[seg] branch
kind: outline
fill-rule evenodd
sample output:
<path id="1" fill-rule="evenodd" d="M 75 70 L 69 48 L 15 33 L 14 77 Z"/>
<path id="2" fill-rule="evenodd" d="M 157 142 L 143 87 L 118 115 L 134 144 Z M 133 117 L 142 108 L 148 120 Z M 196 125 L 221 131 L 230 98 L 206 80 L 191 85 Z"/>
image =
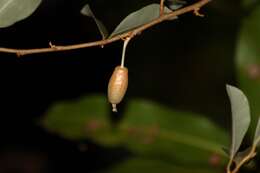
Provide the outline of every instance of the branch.
<path id="1" fill-rule="evenodd" d="M 260 143 L 260 139 L 258 140 L 257 140 L 255 144 L 254 143 L 251 149 L 247 155 L 245 156 L 244 157 L 239 163 L 236 163 L 235 168 L 234 166 L 233 170 L 231 170 L 231 166 L 233 162 L 233 160 L 230 160 L 227 167 L 227 173 L 237 173 L 242 166 L 247 162 L 256 156 L 256 151 L 257 145 L 256 145 L 259 141 Z"/>
<path id="2" fill-rule="evenodd" d="M 163 15 L 146 24 L 143 25 L 132 30 L 113 37 L 108 39 L 91 42 L 84 43 L 71 45 L 61 46 L 54 45 L 50 44 L 50 47 L 46 48 L 23 49 L 3 48 L 0 47 L 0 52 L 11 53 L 17 54 L 18 58 L 24 55 L 40 53 L 54 52 L 71 50 L 84 48 L 97 46 L 101 46 L 101 47 L 107 44 L 129 37 L 133 38 L 135 36 L 145 30 L 149 28 L 162 22 L 177 16 L 193 11 L 195 15 L 197 15 L 200 8 L 212 0 L 200 0 L 200 1 L 191 5 L 177 10 Z"/>

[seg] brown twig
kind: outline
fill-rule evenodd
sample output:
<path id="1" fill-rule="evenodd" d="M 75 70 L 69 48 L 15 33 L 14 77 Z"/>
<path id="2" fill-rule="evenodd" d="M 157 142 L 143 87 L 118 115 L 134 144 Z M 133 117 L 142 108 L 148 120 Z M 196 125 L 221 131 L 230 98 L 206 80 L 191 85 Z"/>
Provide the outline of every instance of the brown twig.
<path id="1" fill-rule="evenodd" d="M 259 138 L 252 147 L 248 154 L 245 156 L 244 157 L 239 163 L 236 163 L 235 167 L 232 171 L 231 168 L 231 166 L 233 162 L 233 159 L 230 160 L 227 167 L 227 173 L 237 173 L 242 166 L 247 162 L 256 156 L 256 150 L 257 144 L 260 140 Z"/>
<path id="2" fill-rule="evenodd" d="M 164 13 L 164 0 L 160 0 L 160 15 L 161 17 Z"/>
<path id="3" fill-rule="evenodd" d="M 14 53 L 18 55 L 18 57 L 20 57 L 24 55 L 40 53 L 55 52 L 61 51 L 72 50 L 90 47 L 99 46 L 103 46 L 110 43 L 120 40 L 123 38 L 131 37 L 131 38 L 145 30 L 153 26 L 169 19 L 183 14 L 188 12 L 195 11 L 195 12 L 203 6 L 212 0 L 200 0 L 200 1 L 191 5 L 177 10 L 163 15 L 146 24 L 143 25 L 132 30 L 113 37 L 108 39 L 91 42 L 84 43 L 71 45 L 62 46 L 54 45 L 56 46 L 51 46 L 47 48 L 43 48 L 25 49 L 2 48 L 0 46 L 0 52 L 10 53 Z"/>

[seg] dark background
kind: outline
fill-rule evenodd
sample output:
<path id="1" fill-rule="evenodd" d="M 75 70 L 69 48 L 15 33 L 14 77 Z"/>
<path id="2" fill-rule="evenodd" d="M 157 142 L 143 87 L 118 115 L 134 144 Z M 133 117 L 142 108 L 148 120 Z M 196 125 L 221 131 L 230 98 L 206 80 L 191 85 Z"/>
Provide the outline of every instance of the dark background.
<path id="1" fill-rule="evenodd" d="M 108 149 L 97 146 L 88 141 L 75 142 L 69 141 L 48 133 L 36 123 L 52 103 L 59 100 L 76 98 L 80 96 L 98 92 L 106 94 L 107 84 L 114 67 L 120 63 L 122 42 L 118 42 L 106 45 L 103 49 L 99 47 L 55 53 L 27 55 L 19 59 L 16 55 L 0 53 L 0 96 L 1 102 L 0 117 L 1 139 L 0 172 L 24 172 L 28 173 L 69 171 L 70 172 L 88 172 L 109 166 L 129 155 L 124 149 Z M 126 57 L 126 65 L 129 70 L 129 86 L 125 100 L 134 97 L 142 97 L 157 101 L 176 109 L 203 113 L 224 127 L 229 129 L 230 119 L 230 106 L 225 91 L 225 83 L 236 84 L 234 60 L 236 41 L 241 19 L 244 13 L 240 8 L 238 1 L 232 0 L 226 1 L 220 0 L 212 2 L 200 11 L 206 15 L 204 18 L 197 17 L 191 13 L 180 16 L 178 20 L 163 23 L 144 32 L 132 40 L 128 47 Z M 56 45 L 64 45 L 99 40 L 100 36 L 93 20 L 80 14 L 80 10 L 88 1 L 80 0 L 75 1 L 63 0 L 43 0 L 42 4 L 32 16 L 8 28 L 0 29 L 0 47 L 25 48 L 48 47 L 49 40 Z M 98 18 L 102 20 L 109 30 L 111 32 L 126 15 L 142 7 L 151 3 L 151 1 L 145 0 L 134 1 L 120 0 L 109 1 L 105 0 L 90 1 L 92 9 Z M 88 150 L 84 151 L 84 144 L 88 144 Z M 196 1 L 188 1 L 189 4 Z"/>

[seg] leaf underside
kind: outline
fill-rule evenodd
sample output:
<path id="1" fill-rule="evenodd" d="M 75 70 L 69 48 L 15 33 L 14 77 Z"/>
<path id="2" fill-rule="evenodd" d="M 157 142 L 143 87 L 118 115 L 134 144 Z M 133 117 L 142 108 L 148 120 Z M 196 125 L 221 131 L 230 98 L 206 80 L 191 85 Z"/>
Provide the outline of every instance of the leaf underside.
<path id="1" fill-rule="evenodd" d="M 81 12 L 82 14 L 87 16 L 93 18 L 93 19 L 95 22 L 99 30 L 100 34 L 101 34 L 103 39 L 107 38 L 108 36 L 108 32 L 106 28 L 102 22 L 98 19 L 96 18 L 89 5 L 90 4 L 86 4 L 82 9 Z"/>
<path id="2" fill-rule="evenodd" d="M 37 8 L 40 5 L 41 1 L 42 0 L 27 0 L 23 1 L 19 0 L 1 0 L 0 3 L 0 28 L 8 27 L 19 21 L 24 19 L 31 15 Z"/>
<path id="3" fill-rule="evenodd" d="M 250 115 L 249 104 L 247 98 L 243 93 L 242 91 L 235 87 L 228 85 L 226 87 L 229 98 L 231 103 L 232 121 L 232 142 L 230 150 L 230 158 L 233 159 L 237 152 L 248 129 L 250 122 Z"/>
<path id="4" fill-rule="evenodd" d="M 158 4 L 150 4 L 130 14 L 124 19 L 121 22 L 115 29 L 111 34 L 109 37 L 112 37 L 123 33 L 128 31 L 145 24 L 159 17 L 160 11 L 160 5 Z M 165 14 L 166 13 L 172 12 L 169 8 L 165 7 L 164 10 Z M 177 18 L 178 17 L 173 17 L 172 20 Z"/>

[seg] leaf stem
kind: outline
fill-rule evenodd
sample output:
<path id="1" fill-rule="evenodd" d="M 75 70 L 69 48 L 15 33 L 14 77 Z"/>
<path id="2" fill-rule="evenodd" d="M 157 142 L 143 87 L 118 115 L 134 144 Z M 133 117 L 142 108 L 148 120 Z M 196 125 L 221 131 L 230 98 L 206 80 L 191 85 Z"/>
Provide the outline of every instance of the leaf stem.
<path id="1" fill-rule="evenodd" d="M 0 47 L 0 52 L 11 53 L 17 54 L 18 58 L 24 55 L 40 53 L 54 52 L 72 50 L 90 47 L 99 46 L 103 46 L 110 43 L 120 40 L 123 38 L 131 37 L 131 38 L 135 36 L 145 30 L 164 21 L 166 21 L 171 18 L 190 12 L 195 12 L 203 6 L 210 2 L 212 0 L 201 0 L 198 2 L 188 6 L 169 13 L 162 15 L 148 23 L 129 31 L 115 36 L 114 37 L 102 40 L 91 42 L 77 44 L 62 46 L 58 46 L 56 45 L 51 47 L 43 48 L 24 49 L 20 49 L 8 48 Z"/>

